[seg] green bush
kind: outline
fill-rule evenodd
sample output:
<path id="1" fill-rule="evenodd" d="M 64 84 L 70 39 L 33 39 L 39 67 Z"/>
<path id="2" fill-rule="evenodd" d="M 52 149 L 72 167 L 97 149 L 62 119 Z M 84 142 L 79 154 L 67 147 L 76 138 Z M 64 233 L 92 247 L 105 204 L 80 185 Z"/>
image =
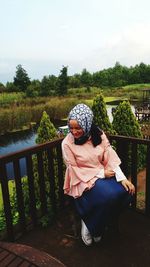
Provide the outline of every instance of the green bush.
<path id="1" fill-rule="evenodd" d="M 112 124 L 111 124 L 107 113 L 106 104 L 104 101 L 104 98 L 102 94 L 100 94 L 94 98 L 93 102 L 92 109 L 94 116 L 94 120 L 93 120 L 96 125 L 97 125 L 103 130 L 108 133 L 114 133 L 112 126 Z"/>
<path id="2" fill-rule="evenodd" d="M 143 137 L 142 134 L 139 123 L 138 122 L 135 116 L 132 111 L 129 101 L 124 101 L 119 104 L 114 113 L 113 121 L 112 123 L 113 127 L 117 133 L 117 134 L 125 136 L 141 138 Z M 144 169 L 143 168 L 145 163 L 146 158 L 146 154 L 145 147 L 144 145 L 138 145 L 138 170 Z M 131 159 L 131 147 L 129 147 L 129 158 L 130 160 Z M 131 163 L 129 159 L 129 163 L 128 165 L 129 171 L 131 168 Z"/>

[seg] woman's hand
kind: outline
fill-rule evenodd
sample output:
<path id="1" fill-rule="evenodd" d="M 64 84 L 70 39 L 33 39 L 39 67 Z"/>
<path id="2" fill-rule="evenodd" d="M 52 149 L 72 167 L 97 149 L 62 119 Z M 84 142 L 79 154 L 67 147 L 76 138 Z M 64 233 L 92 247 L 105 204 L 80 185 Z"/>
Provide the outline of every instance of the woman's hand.
<path id="1" fill-rule="evenodd" d="M 135 193 L 135 188 L 133 184 L 127 179 L 126 179 L 122 181 L 121 182 L 121 183 L 124 187 L 126 190 L 127 191 L 132 195 Z"/>
<path id="2" fill-rule="evenodd" d="M 115 174 L 116 173 L 112 170 L 105 170 L 104 172 L 105 178 L 109 178 L 114 176 Z"/>

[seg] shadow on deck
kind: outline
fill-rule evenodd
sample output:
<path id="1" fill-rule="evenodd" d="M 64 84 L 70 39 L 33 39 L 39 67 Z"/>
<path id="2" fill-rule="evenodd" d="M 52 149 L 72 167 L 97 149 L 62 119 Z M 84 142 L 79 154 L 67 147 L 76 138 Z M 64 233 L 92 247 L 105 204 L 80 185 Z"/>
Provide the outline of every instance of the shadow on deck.
<path id="1" fill-rule="evenodd" d="M 76 235 L 72 225 L 72 219 L 69 212 L 63 211 L 59 220 L 53 226 L 43 229 L 36 229 L 27 234 L 19 239 L 17 243 L 28 245 L 47 253 L 58 259 L 68 267 L 116 267 L 150 267 L 150 218 L 149 218 L 131 210 L 129 210 L 121 215 L 119 225 L 119 234 L 115 233 L 113 229 L 107 230 L 100 244 L 94 244 L 90 247 L 86 247 L 82 242 L 80 235 L 80 225 L 78 225 Z"/>

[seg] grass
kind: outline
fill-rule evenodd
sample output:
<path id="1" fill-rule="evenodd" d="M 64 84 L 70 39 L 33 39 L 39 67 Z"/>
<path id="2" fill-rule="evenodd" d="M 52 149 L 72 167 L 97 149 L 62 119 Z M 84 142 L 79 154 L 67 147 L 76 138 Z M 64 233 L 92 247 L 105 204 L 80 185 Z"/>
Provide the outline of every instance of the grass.
<path id="1" fill-rule="evenodd" d="M 119 100 L 128 100 L 132 103 L 138 103 L 139 100 L 142 100 L 143 92 L 142 94 L 141 89 L 150 87 L 150 84 L 133 84 L 135 85 L 130 85 L 119 88 L 120 87 L 112 88 L 102 88 L 90 87 L 90 91 L 85 88 L 78 88 L 68 89 L 68 95 L 64 97 L 51 97 L 53 96 L 43 97 L 27 98 L 23 97 L 24 93 L 4 93 L 0 94 L 0 134 L 4 134 L 9 131 L 13 131 L 15 129 L 22 129 L 25 127 L 30 127 L 30 122 L 39 123 L 41 117 L 44 110 L 47 112 L 51 119 L 56 120 L 60 120 L 64 118 L 68 115 L 68 111 L 76 104 L 82 102 L 92 107 L 93 100 L 100 92 L 103 94 L 105 103 L 108 104 L 116 104 L 117 106 Z"/>
<path id="2" fill-rule="evenodd" d="M 143 84 L 135 84 L 124 86 L 123 89 L 131 89 L 129 90 L 134 89 L 138 90 L 139 89 L 140 90 L 146 88 L 150 88 L 150 83 L 147 83 Z"/>
<path id="3" fill-rule="evenodd" d="M 14 181 L 13 180 L 9 180 L 11 181 L 8 181 L 8 185 L 10 197 L 13 193 L 13 189 L 15 185 Z M 0 211 L 2 209 L 3 205 L 2 192 L 1 183 L 0 185 Z"/>
<path id="4" fill-rule="evenodd" d="M 16 102 L 20 102 L 24 96 L 26 94 L 19 92 L 21 93 L 1 93 L 0 96 L 0 105 L 1 107 L 4 106 L 14 103 L 15 104 Z"/>

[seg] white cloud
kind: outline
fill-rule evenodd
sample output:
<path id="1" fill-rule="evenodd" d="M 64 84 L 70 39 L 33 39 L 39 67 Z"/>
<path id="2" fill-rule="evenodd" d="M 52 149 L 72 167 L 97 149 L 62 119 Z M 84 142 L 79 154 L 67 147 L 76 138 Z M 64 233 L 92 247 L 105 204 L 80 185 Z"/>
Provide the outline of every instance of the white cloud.
<path id="1" fill-rule="evenodd" d="M 143 62 L 146 64 L 150 64 L 150 25 L 144 24 L 137 24 L 133 26 L 132 25 L 129 29 L 125 29 L 121 34 L 109 36 L 109 38 L 100 47 L 93 51 L 92 50 L 89 56 L 84 58 L 84 66 L 85 66 L 90 70 L 95 71 L 99 69 L 107 67 L 114 66 L 115 62 L 118 61 L 123 65 L 132 66 L 141 62 Z"/>

